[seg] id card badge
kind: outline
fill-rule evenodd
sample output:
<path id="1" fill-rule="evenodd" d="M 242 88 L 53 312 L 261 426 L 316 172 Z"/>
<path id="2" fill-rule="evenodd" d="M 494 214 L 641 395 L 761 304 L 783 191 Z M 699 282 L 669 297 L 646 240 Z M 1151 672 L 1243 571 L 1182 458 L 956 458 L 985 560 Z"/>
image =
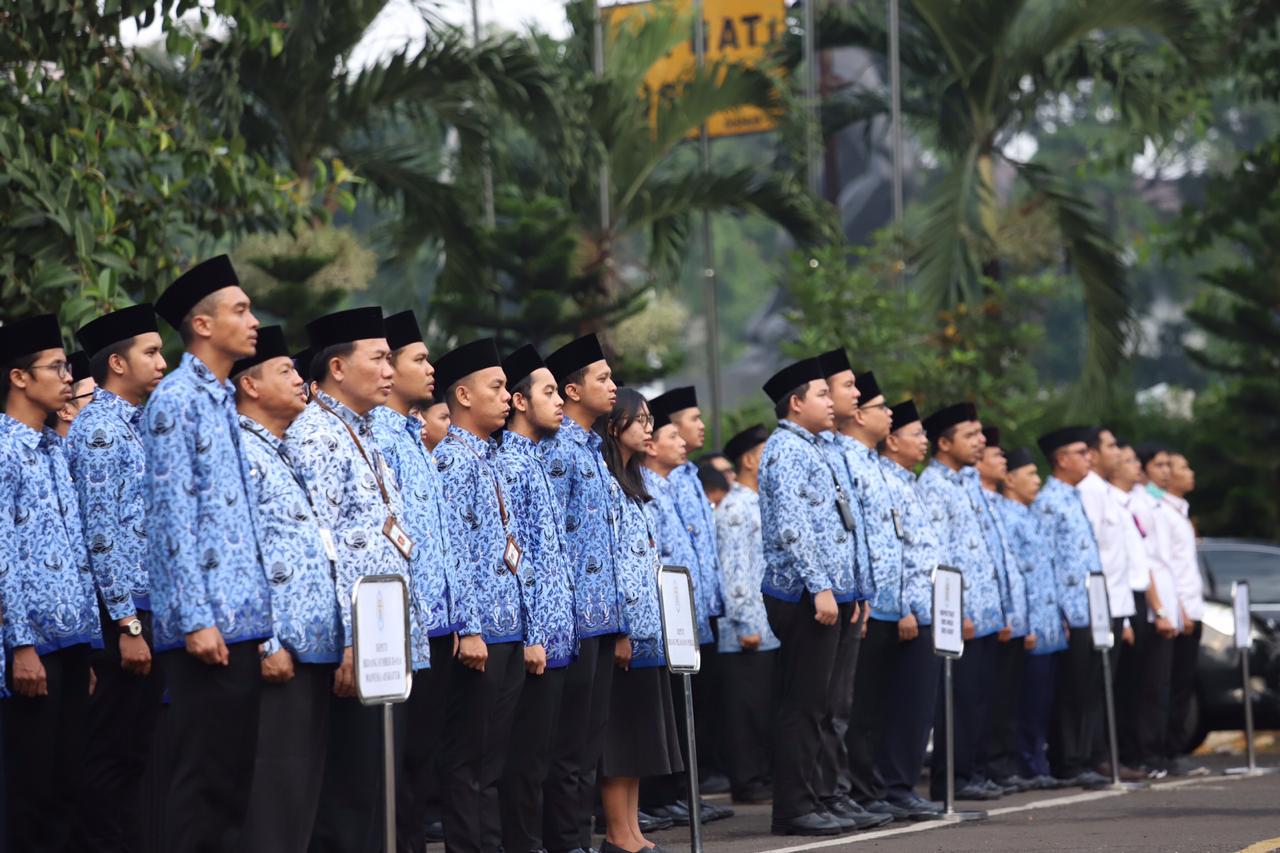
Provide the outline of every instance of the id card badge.
<path id="1" fill-rule="evenodd" d="M 854 517 L 848 501 L 843 495 L 838 495 L 836 501 L 837 508 L 844 528 L 849 532 L 854 532 L 856 528 Z"/>
<path id="2" fill-rule="evenodd" d="M 414 544 L 413 539 L 403 530 L 394 516 L 388 516 L 383 529 L 384 534 L 392 543 L 406 560 L 410 558 Z"/>
<path id="3" fill-rule="evenodd" d="M 331 562 L 337 562 L 337 554 L 335 542 L 331 531 L 327 528 L 321 527 L 319 531 L 320 536 L 326 556 Z"/>
<path id="4" fill-rule="evenodd" d="M 507 534 L 507 543 L 503 553 L 503 560 L 509 572 L 514 575 L 517 574 L 522 557 L 522 551 L 512 535 Z"/>
<path id="5" fill-rule="evenodd" d="M 891 509 L 891 514 L 897 538 L 901 541 L 905 539 L 905 535 L 900 511 L 896 507 Z"/>

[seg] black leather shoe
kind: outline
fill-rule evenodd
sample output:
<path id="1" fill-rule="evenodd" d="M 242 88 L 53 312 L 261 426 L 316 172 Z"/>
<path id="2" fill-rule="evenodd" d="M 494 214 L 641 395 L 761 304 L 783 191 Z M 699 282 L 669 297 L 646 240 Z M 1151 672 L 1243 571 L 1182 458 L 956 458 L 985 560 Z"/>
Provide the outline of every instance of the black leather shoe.
<path id="1" fill-rule="evenodd" d="M 673 821 L 667 817 L 658 817 L 647 813 L 643 811 L 638 811 L 637 816 L 637 821 L 642 834 L 650 832 L 657 832 L 669 829 L 673 826 Z"/>
<path id="2" fill-rule="evenodd" d="M 1105 787 L 1111 784 L 1111 780 L 1092 770 L 1086 770 L 1075 777 L 1072 781 L 1072 785 L 1088 789 L 1096 789 Z"/>
<path id="3" fill-rule="evenodd" d="M 699 789 L 701 794 L 710 795 L 729 793 L 730 789 L 730 782 L 728 778 L 725 774 L 718 772 L 711 772 L 706 775 L 699 777 Z"/>
<path id="4" fill-rule="evenodd" d="M 874 828 L 888 823 L 892 818 L 887 818 L 883 815 L 873 814 L 846 796 L 840 796 L 823 802 L 823 806 L 839 820 L 853 821 L 853 829 L 862 830 Z"/>
<path id="5" fill-rule="evenodd" d="M 992 801 L 1000 798 L 1001 794 L 994 791 L 980 784 L 975 783 L 971 783 L 955 790 L 955 798 L 958 800 L 981 801 Z"/>
<path id="6" fill-rule="evenodd" d="M 890 805 L 906 811 L 909 819 L 914 821 L 935 819 L 941 815 L 945 808 L 943 804 L 924 799 L 912 791 L 909 795 L 886 799 L 886 802 Z"/>
<path id="7" fill-rule="evenodd" d="M 771 833 L 775 835 L 830 836 L 842 834 L 844 830 L 841 824 L 830 814 L 819 813 L 810 814 L 785 820 L 774 820 L 771 824 Z"/>
<path id="8" fill-rule="evenodd" d="M 690 822 L 690 817 L 687 808 L 682 804 L 678 802 L 650 809 L 646 812 L 652 817 L 660 819 L 667 819 L 671 821 L 673 826 L 689 826 Z"/>
<path id="9" fill-rule="evenodd" d="M 444 831 L 441 821 L 434 821 L 427 824 L 425 830 L 425 840 L 430 843 L 440 843 L 444 841 Z"/>
<path id="10" fill-rule="evenodd" d="M 1034 789 L 1032 781 L 1015 774 L 995 780 L 997 784 L 1003 788 L 1006 793 L 1020 793 Z"/>
<path id="11" fill-rule="evenodd" d="M 605 839 L 599 849 L 599 853 L 641 853 L 650 848 L 643 848 L 643 850 L 633 851 L 629 851 L 625 848 L 613 844 Z"/>
<path id="12" fill-rule="evenodd" d="M 878 800 L 866 804 L 865 808 L 868 813 L 888 816 L 893 820 L 905 821 L 911 818 L 911 810 L 885 800 Z"/>
<path id="13" fill-rule="evenodd" d="M 719 806 L 699 798 L 700 823 L 704 824 L 733 817 L 735 813 L 731 807 Z M 686 825 L 688 825 L 689 815 L 688 802 L 680 800 L 675 804 L 684 810 L 686 817 Z"/>

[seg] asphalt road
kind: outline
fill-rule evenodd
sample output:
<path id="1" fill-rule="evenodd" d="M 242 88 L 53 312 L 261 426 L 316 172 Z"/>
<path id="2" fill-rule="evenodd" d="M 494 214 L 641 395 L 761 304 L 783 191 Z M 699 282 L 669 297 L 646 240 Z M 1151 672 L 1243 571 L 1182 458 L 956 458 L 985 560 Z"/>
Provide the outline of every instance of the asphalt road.
<path id="1" fill-rule="evenodd" d="M 1252 778 L 1222 776 L 1218 771 L 1242 763 L 1240 756 L 1217 755 L 1201 757 L 1201 762 L 1215 771 L 1212 776 L 1159 782 L 1148 790 L 1125 792 L 1083 792 L 1078 789 L 1020 794 L 982 805 L 990 806 L 987 821 L 944 825 L 939 823 L 891 824 L 885 828 L 832 839 L 785 838 L 769 835 L 769 806 L 737 807 L 737 817 L 705 826 L 704 845 L 705 853 L 800 853 L 806 851 L 901 853 L 1026 853 L 1030 851 L 1131 851 L 1135 853 L 1267 853 L 1280 850 L 1280 773 Z M 687 828 L 660 832 L 650 838 L 674 853 L 690 851 Z M 1280 755 L 1262 755 L 1258 764 L 1280 766 Z"/>

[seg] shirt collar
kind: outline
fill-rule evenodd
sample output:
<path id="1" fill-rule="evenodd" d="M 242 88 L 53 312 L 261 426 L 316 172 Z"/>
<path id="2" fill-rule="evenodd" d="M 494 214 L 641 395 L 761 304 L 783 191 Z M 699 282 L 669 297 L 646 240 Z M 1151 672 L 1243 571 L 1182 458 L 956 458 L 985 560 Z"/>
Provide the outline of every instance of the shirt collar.
<path id="1" fill-rule="evenodd" d="M 264 440 L 275 450 L 279 451 L 283 446 L 283 441 L 254 419 L 244 414 L 238 414 L 238 421 L 241 428 L 248 430 Z"/>
<path id="2" fill-rule="evenodd" d="M 509 430 L 504 430 L 501 449 L 532 457 L 538 454 L 538 443 L 519 433 Z"/>
<path id="3" fill-rule="evenodd" d="M 1189 514 L 1189 502 L 1183 498 L 1175 496 L 1165 491 L 1163 500 L 1173 506 L 1181 515 L 1186 516 Z"/>
<path id="4" fill-rule="evenodd" d="M 94 390 L 91 404 L 99 405 L 117 416 L 132 427 L 136 427 L 140 422 L 143 412 L 142 407 L 133 404 L 104 388 L 98 387 Z"/>
<path id="5" fill-rule="evenodd" d="M 601 443 L 601 437 L 593 430 L 585 429 L 568 415 L 563 415 L 560 434 L 580 445 L 585 445 L 597 449 Z"/>
<path id="6" fill-rule="evenodd" d="M 234 393 L 234 387 L 229 380 L 219 381 L 212 371 L 201 359 L 189 352 L 184 352 L 180 364 L 180 369 L 185 369 L 194 378 L 196 386 L 206 391 L 220 403 L 226 402 Z"/>
<path id="7" fill-rule="evenodd" d="M 45 438 L 42 430 L 40 431 L 34 430 L 25 424 L 5 414 L 0 414 L 0 434 L 7 435 L 26 448 L 33 450 L 37 449 Z"/>
<path id="8" fill-rule="evenodd" d="M 904 481 L 909 483 L 914 481 L 915 477 L 911 470 L 901 465 L 895 461 L 885 456 L 880 456 L 877 463 L 887 470 L 893 475 Z"/>
<path id="9" fill-rule="evenodd" d="M 963 485 L 965 481 L 964 475 L 967 468 L 972 466 L 965 466 L 958 470 L 954 470 L 934 458 L 930 460 L 929 467 L 936 467 L 944 478 L 949 482 L 958 485 Z"/>
<path id="10" fill-rule="evenodd" d="M 814 434 L 788 419 L 783 419 L 778 422 L 778 427 L 783 429 L 799 437 L 813 445 L 818 446 L 819 441 L 822 434 Z"/>
<path id="11" fill-rule="evenodd" d="M 1157 500 L 1161 499 L 1166 495 L 1165 491 L 1152 483 L 1147 483 L 1145 488 L 1149 494 Z"/>
<path id="12" fill-rule="evenodd" d="M 451 425 L 446 436 L 457 441 L 486 460 L 491 460 L 497 449 L 497 443 L 491 438 L 481 438 L 457 426 Z"/>
<path id="13" fill-rule="evenodd" d="M 317 388 L 315 392 L 315 398 L 326 407 L 336 414 L 342 421 L 355 430 L 362 437 L 367 437 L 372 434 L 372 411 L 363 415 L 359 415 L 332 396 Z"/>

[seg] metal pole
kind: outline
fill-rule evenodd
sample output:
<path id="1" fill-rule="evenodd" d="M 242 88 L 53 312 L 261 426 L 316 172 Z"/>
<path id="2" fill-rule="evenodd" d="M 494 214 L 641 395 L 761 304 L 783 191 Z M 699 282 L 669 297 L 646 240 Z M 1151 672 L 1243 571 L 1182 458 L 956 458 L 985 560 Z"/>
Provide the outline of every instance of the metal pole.
<path id="1" fill-rule="evenodd" d="M 486 224 L 490 230 L 496 226 L 496 214 L 492 165 L 490 158 L 489 143 L 487 139 L 482 142 L 482 191 Z M 478 45 L 481 39 L 479 0 L 471 0 L 471 5 L 473 29 L 473 44 Z"/>
<path id="2" fill-rule="evenodd" d="M 602 241 L 606 238 L 611 220 L 610 185 L 610 175 L 607 157 L 599 166 L 598 175 L 599 192 L 598 199 L 601 234 Z M 598 0 L 592 4 L 593 14 L 593 39 L 592 62 L 594 76 L 598 79 L 603 77 L 605 68 L 604 35 L 601 11 Z"/>
<path id="3" fill-rule="evenodd" d="M 953 659 L 947 656 L 944 660 L 945 725 L 946 739 L 946 791 L 945 814 L 950 816 L 955 814 L 954 804 L 955 800 L 954 779 L 955 768 L 954 749 L 954 715 L 953 692 Z"/>
<path id="4" fill-rule="evenodd" d="M 690 674 L 682 674 L 685 710 L 685 719 L 688 741 L 688 787 L 691 842 L 691 853 L 700 853 L 703 849 L 701 829 L 699 794 L 698 763 L 696 745 L 693 693 Z"/>
<path id="5" fill-rule="evenodd" d="M 721 375 L 719 345 L 719 327 L 717 281 L 710 210 L 703 210 L 701 227 L 702 235 L 704 292 L 707 330 L 707 353 L 711 392 L 711 434 L 713 447 L 719 448 L 721 441 Z M 706 40 L 703 0 L 694 0 L 694 24 L 695 59 L 698 70 L 705 68 Z M 707 125 L 704 121 L 699 127 L 699 149 L 702 173 L 707 173 L 710 168 L 710 139 Z"/>
<path id="6" fill-rule="evenodd" d="M 396 850 L 395 777 L 394 744 L 394 730 L 391 704 L 384 704 L 382 717 L 383 729 L 384 765 L 385 819 L 385 851 L 392 851 Z"/>
<path id="7" fill-rule="evenodd" d="M 802 0 L 803 28 L 803 55 L 806 110 L 809 119 L 806 137 L 806 156 L 808 189 L 817 198 L 821 193 L 819 178 L 819 143 L 821 132 L 818 105 L 818 72 L 816 56 L 816 19 L 815 8 L 816 0 Z"/>
<path id="8" fill-rule="evenodd" d="M 1257 771 L 1254 737 L 1252 705 L 1250 683 L 1249 649 L 1241 649 L 1241 663 L 1243 683 L 1243 692 L 1248 773 L 1252 774 Z"/>
<path id="9" fill-rule="evenodd" d="M 893 205 L 893 221 L 896 225 L 901 222 L 903 217 L 903 172 L 904 164 L 901 101 L 900 35 L 899 0 L 889 0 L 889 65 L 891 100 L 892 199 Z"/>
<path id="10" fill-rule="evenodd" d="M 1119 755 L 1114 704 L 1112 674 L 1109 650 L 1101 650 L 1102 656 L 1104 684 L 1104 695 L 1106 708 L 1113 786 L 1117 787 L 1121 785 L 1119 766 Z"/>

